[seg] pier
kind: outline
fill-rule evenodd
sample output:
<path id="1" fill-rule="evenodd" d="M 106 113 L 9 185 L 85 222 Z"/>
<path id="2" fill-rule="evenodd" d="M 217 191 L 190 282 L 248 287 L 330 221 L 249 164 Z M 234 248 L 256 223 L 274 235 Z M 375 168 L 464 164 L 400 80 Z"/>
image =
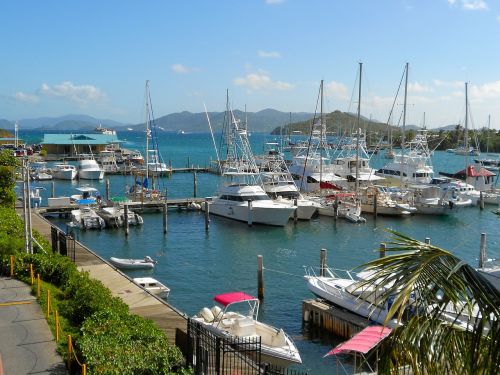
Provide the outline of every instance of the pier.
<path id="1" fill-rule="evenodd" d="M 79 270 L 88 272 L 91 278 L 101 281 L 115 296 L 119 297 L 129 306 L 130 312 L 151 320 L 161 329 L 165 332 L 170 342 L 180 345 L 175 339 L 187 331 L 187 315 L 177 309 L 165 301 L 157 297 L 135 284 L 132 279 L 81 243 L 67 236 L 38 213 L 32 213 L 32 228 L 36 230 L 42 235 L 57 249 L 62 253 L 66 252 L 69 257 L 74 261 Z M 18 214 L 22 215 L 22 209 L 18 209 Z"/>

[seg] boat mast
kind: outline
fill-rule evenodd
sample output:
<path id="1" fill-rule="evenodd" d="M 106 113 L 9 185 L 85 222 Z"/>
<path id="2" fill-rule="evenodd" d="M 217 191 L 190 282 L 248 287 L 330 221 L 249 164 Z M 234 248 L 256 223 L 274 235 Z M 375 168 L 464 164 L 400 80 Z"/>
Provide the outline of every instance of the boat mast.
<path id="1" fill-rule="evenodd" d="M 145 91 L 145 111 L 146 119 L 145 123 L 146 129 L 146 179 L 148 179 L 149 175 L 149 136 L 150 138 L 149 119 L 149 80 L 146 80 Z"/>
<path id="2" fill-rule="evenodd" d="M 321 188 L 323 164 L 323 135 L 324 137 L 323 130 L 323 125 L 324 121 L 323 116 L 323 80 L 321 80 L 320 89 L 321 100 L 320 103 L 320 123 L 321 129 L 319 147 L 320 167 L 320 184 L 319 188 L 321 193 Z"/>
<path id="3" fill-rule="evenodd" d="M 465 82 L 465 141 L 464 139 L 465 145 L 465 165 L 466 173 L 467 175 L 468 158 L 469 154 L 468 125 L 468 82 Z"/>
<path id="4" fill-rule="evenodd" d="M 360 136 L 360 116 L 361 92 L 362 70 L 362 62 L 360 62 L 359 65 L 359 73 L 358 96 L 357 119 L 357 125 L 356 148 L 356 167 L 355 192 L 357 196 L 359 189 L 359 158 Z"/>
<path id="5" fill-rule="evenodd" d="M 403 169 L 403 165 L 405 162 L 404 154 L 405 152 L 405 136 L 406 116 L 407 98 L 408 76 L 408 72 L 409 64 L 407 61 L 405 68 L 405 89 L 404 94 L 403 117 L 402 127 L 401 148 L 401 152 L 400 175 L 400 183 L 402 187 L 404 178 Z"/>

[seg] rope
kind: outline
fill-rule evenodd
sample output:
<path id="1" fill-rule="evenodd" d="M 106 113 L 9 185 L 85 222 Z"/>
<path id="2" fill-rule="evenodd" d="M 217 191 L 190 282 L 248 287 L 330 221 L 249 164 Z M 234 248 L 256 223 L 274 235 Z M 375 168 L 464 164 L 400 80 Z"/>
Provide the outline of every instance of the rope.
<path id="1" fill-rule="evenodd" d="M 287 275 L 297 277 L 303 278 L 304 276 L 305 275 L 301 275 L 293 274 L 288 272 L 277 270 L 272 269 L 265 267 L 263 267 L 263 270 L 273 272 Z"/>

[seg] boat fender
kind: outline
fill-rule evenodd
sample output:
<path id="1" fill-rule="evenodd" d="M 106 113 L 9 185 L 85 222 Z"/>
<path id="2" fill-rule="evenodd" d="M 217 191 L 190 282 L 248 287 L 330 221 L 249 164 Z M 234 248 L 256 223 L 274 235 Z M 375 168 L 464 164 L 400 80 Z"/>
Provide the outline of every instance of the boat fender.
<path id="1" fill-rule="evenodd" d="M 214 321 L 214 316 L 210 309 L 209 309 L 206 307 L 205 307 L 201 309 L 198 315 L 202 317 L 206 322 L 210 323 Z"/>
<path id="2" fill-rule="evenodd" d="M 211 311 L 214 317 L 214 320 L 220 320 L 222 317 L 222 309 L 218 306 L 213 306 L 211 309 Z"/>

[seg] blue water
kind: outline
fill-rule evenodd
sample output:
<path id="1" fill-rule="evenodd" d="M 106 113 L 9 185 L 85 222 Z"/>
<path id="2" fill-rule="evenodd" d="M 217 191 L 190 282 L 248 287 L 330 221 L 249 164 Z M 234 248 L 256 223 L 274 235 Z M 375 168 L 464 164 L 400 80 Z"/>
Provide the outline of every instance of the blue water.
<path id="1" fill-rule="evenodd" d="M 488 206 L 484 211 L 474 208 L 465 209 L 456 216 L 448 217 L 415 216 L 403 218 L 366 217 L 368 223 L 360 225 L 323 217 L 308 222 L 290 223 L 284 228 L 257 226 L 249 227 L 245 224 L 212 216 L 209 230 L 205 231 L 203 214 L 199 212 L 169 210 L 168 234 L 163 235 L 161 215 L 145 214 L 143 227 L 132 227 L 127 239 L 122 229 L 80 232 L 77 238 L 105 258 L 112 256 L 140 258 L 148 254 L 159 261 L 157 267 L 148 274 L 167 284 L 172 290 L 168 301 L 191 316 L 205 306 L 213 306 L 212 298 L 215 294 L 237 290 L 241 290 L 256 295 L 257 255 L 263 255 L 265 271 L 265 297 L 260 314 L 262 320 L 282 328 L 294 338 L 303 358 L 303 364 L 300 368 L 312 374 L 332 374 L 335 370 L 334 359 L 322 357 L 337 341 L 328 338 L 311 339 L 302 326 L 301 313 L 302 300 L 312 297 L 303 279 L 303 266 L 319 265 L 320 248 L 328 249 L 328 265 L 337 268 L 353 268 L 378 256 L 375 252 L 381 242 L 387 241 L 390 237 L 385 229 L 390 228 L 422 240 L 429 236 L 433 244 L 443 247 L 473 265 L 477 264 L 480 233 L 487 232 L 487 253 L 490 258 L 500 258 L 500 220 Z M 188 134 L 180 135 L 167 133 L 160 139 L 161 153 L 166 161 L 171 160 L 174 167 L 184 167 L 189 163 L 204 166 L 215 156 L 209 134 Z M 186 197 L 193 195 L 193 174 L 177 173 L 171 179 L 163 178 L 170 197 Z M 433 161 L 435 171 L 456 171 L 464 167 L 463 157 L 443 152 L 436 152 Z M 198 196 L 212 196 L 220 180 L 216 175 L 198 173 Z M 133 183 L 131 177 L 110 176 L 111 195 L 123 195 L 125 185 Z M 142 149 L 142 133 L 119 133 L 119 138 L 128 140 L 124 147 Z M 78 182 L 56 181 L 56 196 L 70 194 L 78 186 Z M 263 142 L 274 140 L 271 136 L 253 134 L 250 138 L 256 154 L 261 150 Z M 381 167 L 386 161 L 375 155 L 371 165 Z M 54 219 L 55 223 L 65 230 L 67 224 L 61 219 Z M 93 182 L 94 186 L 104 191 L 104 182 Z M 45 196 L 49 195 L 51 182 L 41 182 L 47 189 Z M 144 271 L 129 273 L 133 276 L 145 275 Z"/>

